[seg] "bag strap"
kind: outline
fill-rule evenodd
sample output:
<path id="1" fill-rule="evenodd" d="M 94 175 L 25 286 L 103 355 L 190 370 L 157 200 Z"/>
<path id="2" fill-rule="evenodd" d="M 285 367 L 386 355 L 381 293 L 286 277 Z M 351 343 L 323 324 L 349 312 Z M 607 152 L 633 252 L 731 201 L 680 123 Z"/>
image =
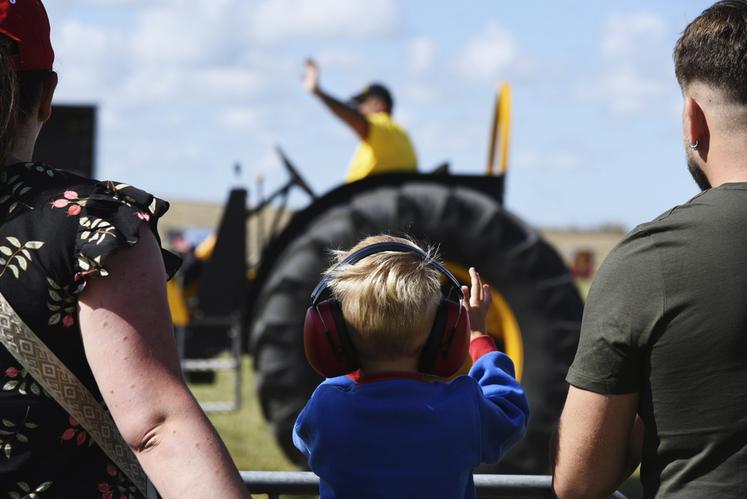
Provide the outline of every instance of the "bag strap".
<path id="1" fill-rule="evenodd" d="M 110 415 L 78 379 L 23 321 L 0 292 L 0 341 L 33 378 L 73 417 L 79 422 L 108 457 L 132 482 L 144 497 L 155 497 L 153 488 L 130 448 L 125 442 Z"/>

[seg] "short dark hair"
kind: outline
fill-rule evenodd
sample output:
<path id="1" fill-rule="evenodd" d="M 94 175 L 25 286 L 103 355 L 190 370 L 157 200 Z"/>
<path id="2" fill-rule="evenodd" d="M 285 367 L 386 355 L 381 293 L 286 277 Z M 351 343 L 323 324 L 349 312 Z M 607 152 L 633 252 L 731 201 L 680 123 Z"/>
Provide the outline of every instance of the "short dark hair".
<path id="1" fill-rule="evenodd" d="M 17 79 L 12 60 L 7 52 L 0 45 L 0 170 L 1 170 L 6 157 L 12 149 L 16 130 L 16 105 Z"/>
<path id="2" fill-rule="evenodd" d="M 52 72 L 48 70 L 27 70 L 17 72 L 18 92 L 17 112 L 19 121 L 23 121 L 29 117 L 38 107 L 43 91 L 45 91 L 50 83 L 52 76 Z"/>
<path id="3" fill-rule="evenodd" d="M 721 0 L 705 10 L 687 26 L 677 43 L 674 52 L 675 72 L 678 82 L 683 89 L 692 82 L 699 81 L 724 91 L 729 98 L 741 104 L 747 105 L 747 0 Z"/>
<path id="4" fill-rule="evenodd" d="M 386 109 L 386 112 L 391 114 L 394 106 L 394 99 L 387 87 L 380 83 L 374 82 L 365 87 L 362 92 L 352 97 L 349 102 L 354 107 L 356 107 L 365 101 L 370 99 L 379 101 L 383 103 Z"/>
<path id="5" fill-rule="evenodd" d="M 50 84 L 52 75 L 51 71 L 43 70 L 15 71 L 14 55 L 17 51 L 17 46 L 12 40 L 0 34 L 0 170 L 7 156 L 12 150 L 16 136 L 18 123 L 28 118 L 37 108 L 45 87 Z"/>

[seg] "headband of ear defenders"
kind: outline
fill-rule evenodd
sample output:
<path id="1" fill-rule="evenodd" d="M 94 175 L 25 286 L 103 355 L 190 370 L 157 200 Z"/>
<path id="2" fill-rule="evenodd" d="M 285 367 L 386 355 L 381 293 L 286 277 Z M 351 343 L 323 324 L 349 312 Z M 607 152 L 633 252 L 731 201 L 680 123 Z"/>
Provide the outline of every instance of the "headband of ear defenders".
<path id="1" fill-rule="evenodd" d="M 461 285 L 457 279 L 441 264 L 418 248 L 411 245 L 397 242 L 382 242 L 380 243 L 375 243 L 360 249 L 343 259 L 338 265 L 344 265 L 348 264 L 352 265 L 369 256 L 377 253 L 389 251 L 415 254 L 421 257 L 422 260 L 433 266 L 438 270 L 449 280 L 451 285 L 461 293 Z M 318 304 L 321 297 L 326 290 L 330 277 L 324 276 L 317 285 L 312 292 L 311 296 L 312 306 Z"/>

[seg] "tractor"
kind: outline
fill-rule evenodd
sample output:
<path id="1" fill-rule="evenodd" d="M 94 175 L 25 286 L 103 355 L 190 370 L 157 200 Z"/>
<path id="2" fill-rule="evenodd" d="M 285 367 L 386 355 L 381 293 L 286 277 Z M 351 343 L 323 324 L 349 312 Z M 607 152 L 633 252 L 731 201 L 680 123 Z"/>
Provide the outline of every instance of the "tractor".
<path id="1" fill-rule="evenodd" d="M 396 173 L 371 176 L 357 182 L 341 185 L 317 197 L 292 162 L 281 152 L 281 158 L 290 178 L 288 183 L 247 210 L 245 189 L 231 191 L 210 257 L 203 263 L 191 307 L 171 301 L 186 329 L 186 356 L 211 356 L 210 340 L 221 323 L 211 318 L 234 317 L 233 335 L 253 357 L 258 401 L 278 443 L 290 459 L 302 466 L 306 460 L 293 446 L 291 438 L 294 420 L 321 379 L 304 358 L 303 325 L 310 294 L 330 260 L 330 249 L 348 249 L 365 236 L 382 233 L 409 236 L 420 242 L 437 246 L 446 267 L 461 281 L 469 283 L 468 268 L 474 265 L 491 290 L 493 300 L 487 327 L 499 346 L 514 360 L 517 376 L 527 391 L 531 412 L 527 436 L 498 465 L 481 467 L 478 472 L 525 474 L 549 473 L 548 444 L 562 408 L 567 388 L 564 378 L 577 347 L 583 304 L 573 279 L 559 254 L 536 231 L 504 207 L 503 198 L 508 151 L 510 88 L 504 83 L 497 92 L 486 175 L 455 175 L 445 165 L 429 173 Z M 257 265 L 247 266 L 247 222 L 281 199 Z M 281 225 L 288 193 L 295 186 L 306 192 L 313 201 Z"/>

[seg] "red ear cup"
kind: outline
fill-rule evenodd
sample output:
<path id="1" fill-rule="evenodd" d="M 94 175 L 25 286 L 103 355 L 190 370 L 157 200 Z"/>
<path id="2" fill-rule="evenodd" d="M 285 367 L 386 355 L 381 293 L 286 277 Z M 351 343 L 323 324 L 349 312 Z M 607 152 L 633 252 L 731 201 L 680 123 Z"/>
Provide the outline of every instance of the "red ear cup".
<path id="1" fill-rule="evenodd" d="M 419 362 L 419 371 L 441 377 L 449 377 L 458 371 L 463 365 L 467 357 L 469 346 L 470 327 L 468 319 L 468 313 L 460 303 L 444 299 L 438 307 L 435 320 L 429 336 L 423 348 Z"/>
<path id="2" fill-rule="evenodd" d="M 328 378 L 349 374 L 359 368 L 358 360 L 346 330 L 344 321 L 337 300 L 330 299 L 308 308 L 304 323 L 304 346 L 306 357 L 310 365 L 321 375 Z"/>

